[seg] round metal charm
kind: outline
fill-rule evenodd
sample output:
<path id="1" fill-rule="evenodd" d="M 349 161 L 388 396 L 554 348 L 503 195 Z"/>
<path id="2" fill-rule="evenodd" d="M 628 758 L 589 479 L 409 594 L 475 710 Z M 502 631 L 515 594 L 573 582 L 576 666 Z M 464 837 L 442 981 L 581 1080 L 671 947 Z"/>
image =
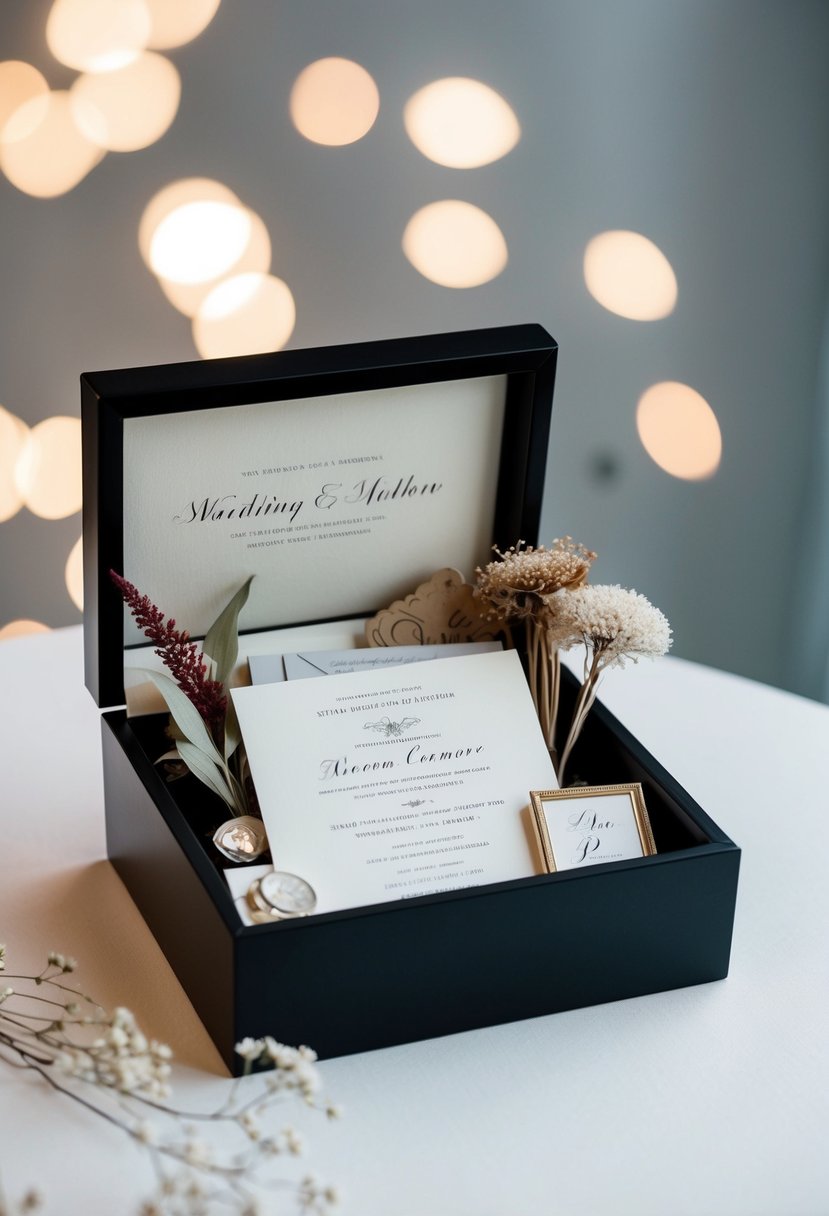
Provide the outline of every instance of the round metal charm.
<path id="1" fill-rule="evenodd" d="M 238 863 L 249 863 L 261 856 L 268 848 L 268 840 L 262 820 L 249 816 L 241 816 L 225 822 L 214 833 L 213 842 L 220 853 L 230 861 Z"/>
<path id="2" fill-rule="evenodd" d="M 279 920 L 306 916 L 313 912 L 317 901 L 316 894 L 308 882 L 296 875 L 283 871 L 268 872 L 260 879 L 255 880 L 249 889 L 247 899 L 255 919 L 259 921 Z"/>

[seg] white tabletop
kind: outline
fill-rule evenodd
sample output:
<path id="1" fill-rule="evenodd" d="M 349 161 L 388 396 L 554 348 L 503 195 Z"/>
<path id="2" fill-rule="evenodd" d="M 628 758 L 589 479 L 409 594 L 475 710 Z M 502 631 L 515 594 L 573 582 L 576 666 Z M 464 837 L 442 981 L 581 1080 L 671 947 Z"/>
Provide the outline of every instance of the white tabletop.
<path id="1" fill-rule="evenodd" d="M 531 1214 L 817 1216 L 829 1213 L 829 1036 L 827 1026 L 829 986 L 829 811 L 826 788 L 829 708 L 675 659 L 609 673 L 602 698 L 744 850 L 730 977 L 726 981 L 323 1063 L 325 1091 L 346 1108 L 344 1120 L 327 1125 L 299 1112 L 312 1149 L 306 1167 L 340 1187 L 345 1212 L 368 1216 L 526 1216 Z M 50 948 L 78 957 L 85 986 L 104 1004 L 130 1006 L 149 1033 L 171 1044 L 177 1056 L 176 1092 L 206 1108 L 219 1103 L 229 1085 L 211 1042 L 105 854 L 98 712 L 83 686 L 80 630 L 71 629 L 0 644 L 2 726 L 0 937 L 9 947 L 15 971 L 38 967 Z M 0 1062 L 0 1168 L 7 1193 L 18 1195 L 33 1182 L 46 1194 L 46 1213 L 93 1216 L 135 1211 L 153 1185 L 145 1160 L 119 1133 Z"/>

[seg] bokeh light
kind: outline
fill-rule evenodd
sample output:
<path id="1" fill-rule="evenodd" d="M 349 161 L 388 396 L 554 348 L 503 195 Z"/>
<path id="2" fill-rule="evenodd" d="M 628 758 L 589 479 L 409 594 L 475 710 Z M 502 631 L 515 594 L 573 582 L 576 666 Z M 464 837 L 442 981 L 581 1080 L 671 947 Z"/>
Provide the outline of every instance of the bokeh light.
<path id="1" fill-rule="evenodd" d="M 65 582 L 69 596 L 77 608 L 82 612 L 84 604 L 83 581 L 83 544 L 81 536 L 71 550 L 65 566 Z"/>
<path id="2" fill-rule="evenodd" d="M 597 302 L 613 313 L 636 321 L 652 321 L 666 317 L 673 311 L 677 298 L 677 281 L 671 264 L 658 247 L 643 235 L 628 231 L 606 231 L 592 238 L 586 246 L 584 257 L 584 276 L 587 289 Z"/>
<path id="3" fill-rule="evenodd" d="M 23 421 L 0 405 L 0 522 L 10 519 L 23 506 L 23 497 L 15 481 L 15 469 L 29 434 L 29 428 Z"/>
<path id="4" fill-rule="evenodd" d="M 423 155 L 443 166 L 465 169 L 486 165 L 501 158 L 512 150 L 520 139 L 521 129 L 513 110 L 501 95 L 484 83 L 470 78 L 454 77 L 435 81 L 416 92 L 407 103 L 404 110 L 404 125 L 411 140 Z"/>
<path id="5" fill-rule="evenodd" d="M 250 213 L 240 205 L 213 201 L 202 201 L 184 204 L 171 212 L 158 224 L 150 243 L 150 267 L 155 274 L 168 280 L 181 283 L 202 283 L 224 275 L 240 258 L 248 245 L 252 227 Z"/>
<path id="6" fill-rule="evenodd" d="M 46 25 L 46 41 L 53 55 L 62 63 L 79 71 L 106 72 L 125 66 L 147 45 L 152 27 L 150 11 L 143 0 L 54 0 Z M 178 0 L 167 0 L 174 7 Z"/>
<path id="7" fill-rule="evenodd" d="M 0 148 L 0 166 L 10 181 L 20 190 L 35 197 L 48 198 L 62 194 L 76 186 L 105 155 L 98 142 L 92 142 L 77 124 L 78 112 L 83 112 L 85 127 L 90 128 L 101 121 L 95 110 L 73 101 L 69 91 L 57 91 L 29 99 L 7 120 Z"/>
<path id="8" fill-rule="evenodd" d="M 247 211 L 251 222 L 250 236 L 247 246 L 238 261 L 228 268 L 226 274 L 213 279 L 205 283 L 193 284 L 181 284 L 166 280 L 162 277 L 158 278 L 159 285 L 170 303 L 186 316 L 194 317 L 206 297 L 223 278 L 249 272 L 266 273 L 271 267 L 271 242 L 266 226 L 260 217 L 251 211 Z"/>
<path id="9" fill-rule="evenodd" d="M 290 97 L 290 113 L 297 130 L 310 141 L 329 146 L 340 146 L 352 143 L 363 137 L 373 126 L 379 110 L 379 94 L 373 78 L 361 65 L 343 58 L 325 58 L 308 65 L 295 80 Z"/>
<path id="10" fill-rule="evenodd" d="M 151 269 L 150 253 L 152 241 L 158 227 L 165 218 L 178 208 L 191 203 L 212 201 L 232 205 L 240 205 L 236 194 L 221 182 L 207 178 L 185 178 L 173 182 L 156 193 L 147 205 L 139 222 L 138 242 L 141 255 L 147 267 Z"/>
<path id="11" fill-rule="evenodd" d="M 130 152 L 149 146 L 166 132 L 176 116 L 181 94 L 180 77 L 174 65 L 164 56 L 150 52 L 143 52 L 125 67 L 106 73 L 90 73 L 82 75 L 74 82 L 71 91 L 73 99 L 82 103 L 76 110 L 76 123 L 89 139 L 111 151 Z M 96 117 L 90 125 L 87 120 L 90 113 Z"/>
<path id="12" fill-rule="evenodd" d="M 504 236 L 495 221 L 480 208 L 462 200 L 443 200 L 425 206 L 412 217 L 405 230 L 402 242 L 404 252 L 411 263 L 423 276 L 442 286 L 457 288 L 475 287 L 494 279 L 507 266 L 508 250 Z"/>
<path id="13" fill-rule="evenodd" d="M 17 619 L 8 623 L 0 629 L 0 640 L 6 640 L 31 634 L 44 633 L 50 632 L 49 627 L 35 620 L 27 619 Z"/>
<path id="14" fill-rule="evenodd" d="M 696 390 L 683 383 L 667 381 L 652 385 L 642 396 L 637 404 L 636 423 L 640 439 L 647 452 L 657 465 L 669 474 L 681 479 L 698 480 L 713 476 L 719 467 L 722 450 L 722 439 L 717 419 L 710 405 Z"/>
<path id="15" fill-rule="evenodd" d="M 292 292 L 282 280 L 272 275 L 248 273 L 225 280 L 207 296 L 193 322 L 193 339 L 202 357 L 222 357 L 276 351 L 288 341 L 295 325 L 296 311 Z"/>
<path id="16" fill-rule="evenodd" d="M 37 97 L 45 97 L 49 91 L 47 83 L 41 73 L 31 65 L 22 61 L 10 60 L 0 63 L 0 141 L 5 139 L 4 129 L 8 121 L 23 104 Z M 37 125 L 37 115 L 33 114 L 33 125 Z M 19 133 L 18 137 L 26 134 L 25 130 Z"/>
<path id="17" fill-rule="evenodd" d="M 16 463 L 15 481 L 24 503 L 34 514 L 46 519 L 64 518 L 80 510 L 82 505 L 81 426 L 79 418 L 56 416 L 42 421 L 31 430 Z"/>
<path id="18" fill-rule="evenodd" d="M 151 17 L 151 32 L 147 46 L 157 49 L 166 49 L 181 46 L 197 37 L 212 20 L 220 4 L 220 0 L 144 0 Z"/>

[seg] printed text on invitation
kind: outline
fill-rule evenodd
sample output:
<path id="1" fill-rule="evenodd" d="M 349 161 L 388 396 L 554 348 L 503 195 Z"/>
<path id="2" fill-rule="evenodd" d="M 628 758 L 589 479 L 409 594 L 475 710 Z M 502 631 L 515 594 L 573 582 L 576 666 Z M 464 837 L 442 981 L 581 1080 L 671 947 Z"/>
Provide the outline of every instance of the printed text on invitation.
<path id="1" fill-rule="evenodd" d="M 234 591 L 251 575 L 255 576 L 242 627 L 254 629 L 372 612 L 409 591 L 439 566 L 455 566 L 469 576 L 477 563 L 487 560 L 491 543 L 504 408 L 505 378 L 489 377 L 298 400 L 260 403 L 124 420 L 124 574 L 199 637 Z M 127 621 L 126 643 L 140 642 L 141 633 Z"/>
<path id="2" fill-rule="evenodd" d="M 414 667 L 236 689 L 233 695 L 276 866 L 299 874 L 316 888 L 320 912 L 524 877 L 540 872 L 539 861 L 523 815 L 533 783 L 556 784 L 517 654 L 511 651 L 442 659 Z"/>

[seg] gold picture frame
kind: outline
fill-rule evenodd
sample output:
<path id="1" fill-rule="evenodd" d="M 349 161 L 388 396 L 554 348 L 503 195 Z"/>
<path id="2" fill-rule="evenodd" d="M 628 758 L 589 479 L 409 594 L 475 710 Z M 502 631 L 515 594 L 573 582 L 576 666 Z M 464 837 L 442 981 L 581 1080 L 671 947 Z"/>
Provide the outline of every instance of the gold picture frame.
<path id="1" fill-rule="evenodd" d="M 654 855 L 657 851 L 641 784 L 629 783 L 530 792 L 533 823 L 541 853 L 548 872 L 553 873 L 566 869 L 578 869 L 601 863 Z M 601 802 L 612 799 L 613 807 L 608 803 L 602 808 L 589 806 L 590 801 Z"/>

